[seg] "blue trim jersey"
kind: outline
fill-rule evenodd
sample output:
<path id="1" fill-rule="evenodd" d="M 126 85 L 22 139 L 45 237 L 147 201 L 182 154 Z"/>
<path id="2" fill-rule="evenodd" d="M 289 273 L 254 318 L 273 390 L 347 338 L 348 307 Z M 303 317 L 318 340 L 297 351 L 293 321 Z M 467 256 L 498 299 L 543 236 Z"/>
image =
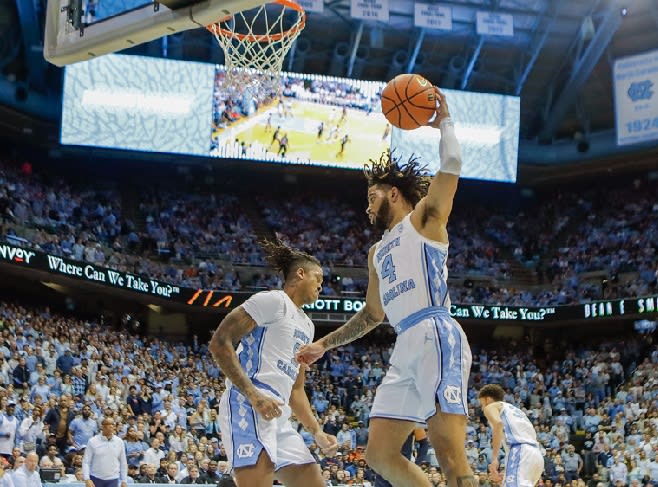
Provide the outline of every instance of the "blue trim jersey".
<path id="1" fill-rule="evenodd" d="M 537 436 L 533 425 L 524 412 L 515 406 L 505 402 L 501 402 L 502 406 L 500 410 L 500 415 L 505 436 L 505 441 L 507 448 L 522 444 L 534 446 L 538 446 Z"/>
<path id="2" fill-rule="evenodd" d="M 301 346 L 312 342 L 314 337 L 314 325 L 302 309 L 297 306 L 283 290 L 258 292 L 241 305 L 257 325 L 250 333 L 242 338 L 236 351 L 242 368 L 257 388 L 269 391 L 288 404 L 293 385 L 299 372 L 299 365 L 294 356 Z M 227 389 L 232 385 L 227 378 L 226 384 Z"/>
<path id="3" fill-rule="evenodd" d="M 429 307 L 441 307 L 449 309 L 451 304 L 447 286 L 448 272 L 447 267 L 448 245 L 425 238 L 412 226 L 409 213 L 398 225 L 384 233 L 383 237 L 376 245 L 373 261 L 379 280 L 379 288 L 382 305 L 391 325 L 395 327 L 402 320 L 412 314 Z"/>

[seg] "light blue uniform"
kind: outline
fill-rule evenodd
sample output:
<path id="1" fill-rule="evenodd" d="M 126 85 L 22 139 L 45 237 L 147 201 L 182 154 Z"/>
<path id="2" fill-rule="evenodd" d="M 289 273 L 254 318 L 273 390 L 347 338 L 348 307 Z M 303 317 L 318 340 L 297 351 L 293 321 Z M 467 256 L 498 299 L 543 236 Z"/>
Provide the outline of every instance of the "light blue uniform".
<path id="1" fill-rule="evenodd" d="M 398 334 L 387 374 L 378 388 L 370 416 L 407 420 L 422 423 L 435 414 L 437 401 L 443 413 L 467 415 L 467 384 L 472 358 L 467 339 L 460 325 L 449 315 L 450 301 L 447 283 L 448 273 L 447 269 L 448 245 L 425 238 L 414 227 L 408 214 L 398 225 L 387 231 L 376 245 L 373 260 L 379 280 L 380 299 L 389 321 Z"/>
<path id="2" fill-rule="evenodd" d="M 544 469 L 544 460 L 539 447 L 534 427 L 524 412 L 515 406 L 505 402 L 501 402 L 500 416 L 502 421 L 505 440 L 505 448 L 507 452 L 504 487 L 532 487 L 536 485 Z"/>
<path id="3" fill-rule="evenodd" d="M 284 403 L 281 416 L 269 421 L 258 415 L 244 395 L 227 379 L 226 388 L 220 402 L 218 415 L 223 442 L 229 462 L 234 469 L 255 465 L 262 450 L 266 451 L 277 470 L 291 464 L 302 464 L 315 462 L 301 436 L 293 429 L 289 420 L 291 410 L 288 404 L 293 386 L 299 371 L 299 366 L 294 356 L 301 346 L 313 342 L 314 325 L 302 310 L 294 304 L 285 292 L 277 290 L 257 293 L 241 305 L 257 325 L 251 333 L 243 337 L 236 351 L 242 368 L 257 388 Z"/>

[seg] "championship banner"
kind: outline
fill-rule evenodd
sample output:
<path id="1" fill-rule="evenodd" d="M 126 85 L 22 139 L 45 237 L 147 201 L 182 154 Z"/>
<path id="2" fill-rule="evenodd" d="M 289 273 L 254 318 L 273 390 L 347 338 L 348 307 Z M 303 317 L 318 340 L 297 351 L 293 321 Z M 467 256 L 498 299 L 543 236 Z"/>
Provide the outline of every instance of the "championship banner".
<path id="1" fill-rule="evenodd" d="M 615 61 L 613 69 L 617 137 L 617 145 L 626 145 L 654 140 L 658 139 L 658 97 L 654 96 L 658 86 L 658 50 L 643 54 L 619 59 Z"/>
<path id="2" fill-rule="evenodd" d="M 387 22 L 389 21 L 389 4 L 388 0 L 351 0 L 351 7 L 350 14 L 352 18 L 366 20 L 373 20 Z"/>
<path id="3" fill-rule="evenodd" d="M 44 271 L 52 274 L 162 299 L 170 302 L 197 308 L 202 308 L 231 310 L 240 305 L 254 293 L 250 292 L 233 292 L 218 290 L 196 289 L 179 286 L 127 272 L 110 269 L 90 263 L 75 260 L 9 244 L 0 244 L 0 264 L 8 264 L 23 268 Z M 574 305 L 533 307 L 529 306 L 471 305 L 453 304 L 450 308 L 450 314 L 458 320 L 511 321 L 528 323 L 553 322 L 564 320 L 594 320 L 602 318 L 651 315 L 658 314 L 658 295 L 651 296 L 603 301 Z M 318 313 L 352 314 L 361 310 L 365 305 L 365 298 L 322 297 L 312 304 L 303 306 L 308 313 Z"/>
<path id="4" fill-rule="evenodd" d="M 324 4 L 323 0 L 297 0 L 297 3 L 303 7 L 306 12 L 313 12 L 322 13 L 324 10 Z"/>
<path id="5" fill-rule="evenodd" d="M 514 35 L 513 20 L 513 16 L 509 14 L 505 14 L 482 11 L 476 11 L 476 31 L 478 35 L 489 35 L 510 37 Z"/>
<path id="6" fill-rule="evenodd" d="M 452 30 L 452 9 L 448 6 L 436 4 L 420 3 L 415 3 L 414 18 L 414 25 L 417 27 L 444 30 Z"/>

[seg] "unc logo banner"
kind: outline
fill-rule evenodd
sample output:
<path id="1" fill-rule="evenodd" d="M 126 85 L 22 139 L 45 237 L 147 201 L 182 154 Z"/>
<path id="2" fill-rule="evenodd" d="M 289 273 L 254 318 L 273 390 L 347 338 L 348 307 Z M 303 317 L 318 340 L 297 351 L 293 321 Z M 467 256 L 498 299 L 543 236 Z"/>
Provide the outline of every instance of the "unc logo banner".
<path id="1" fill-rule="evenodd" d="M 658 82 L 658 50 L 638 55 L 619 59 L 615 61 L 613 71 L 615 102 L 617 137 L 617 145 L 627 145 L 655 140 L 658 140 L 658 97 L 654 96 Z"/>
<path id="2" fill-rule="evenodd" d="M 642 100 L 649 100 L 653 96 L 653 92 L 651 89 L 653 86 L 653 82 L 650 80 L 646 80 L 640 82 L 632 83 L 628 90 L 628 95 L 630 99 L 634 102 Z"/>

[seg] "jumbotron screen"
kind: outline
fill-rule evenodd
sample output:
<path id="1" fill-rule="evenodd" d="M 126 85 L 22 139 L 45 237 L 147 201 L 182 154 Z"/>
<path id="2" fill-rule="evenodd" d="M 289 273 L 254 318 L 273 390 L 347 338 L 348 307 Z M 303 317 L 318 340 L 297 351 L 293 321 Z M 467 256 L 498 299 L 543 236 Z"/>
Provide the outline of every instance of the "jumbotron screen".
<path id="1" fill-rule="evenodd" d="M 61 135 L 61 144 L 236 159 L 246 159 L 271 163 L 306 164 L 359 170 L 371 159 L 376 159 L 391 146 L 399 157 L 418 155 L 433 173 L 438 169 L 438 131 L 425 128 L 405 132 L 391 127 L 381 113 L 380 95 L 385 83 L 306 74 L 282 73 L 281 98 L 273 98 L 265 93 L 247 90 L 239 96 L 228 94 L 223 88 L 223 67 L 204 63 L 112 54 L 66 67 L 65 75 Z M 515 181 L 518 149 L 519 98 L 513 97 L 446 90 L 464 156 L 463 177 L 499 181 Z"/>
<path id="2" fill-rule="evenodd" d="M 455 132 L 461 146 L 463 159 L 462 176 L 466 178 L 504 182 L 516 182 L 517 172 L 519 137 L 520 97 L 446 90 L 442 90 L 446 97 L 450 112 L 455 124 Z M 439 151 L 440 135 L 437 130 L 425 127 L 410 131 L 394 128 L 392 135 L 392 148 L 397 156 L 405 160 L 412 156 L 417 156 L 421 162 L 427 165 L 430 173 L 434 174 L 439 168 Z"/>

